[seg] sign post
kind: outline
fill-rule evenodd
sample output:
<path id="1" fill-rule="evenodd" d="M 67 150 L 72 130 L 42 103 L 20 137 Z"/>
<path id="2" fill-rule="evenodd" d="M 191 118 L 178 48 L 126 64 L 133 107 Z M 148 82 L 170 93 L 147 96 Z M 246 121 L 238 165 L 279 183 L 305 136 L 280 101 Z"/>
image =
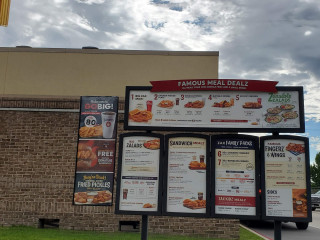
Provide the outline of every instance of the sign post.
<path id="1" fill-rule="evenodd" d="M 281 240 L 281 231 L 282 225 L 281 221 L 279 221 L 275 220 L 274 223 L 274 240 Z"/>
<path id="2" fill-rule="evenodd" d="M 141 240 L 147 240 L 148 238 L 148 215 L 144 215 L 143 213 L 142 218 L 142 223 L 141 236 Z"/>

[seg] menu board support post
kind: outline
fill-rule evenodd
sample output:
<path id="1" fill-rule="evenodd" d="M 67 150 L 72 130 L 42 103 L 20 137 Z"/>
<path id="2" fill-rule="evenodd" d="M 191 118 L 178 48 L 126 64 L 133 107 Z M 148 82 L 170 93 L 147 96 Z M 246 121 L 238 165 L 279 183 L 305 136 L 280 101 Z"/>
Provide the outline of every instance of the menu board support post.
<path id="1" fill-rule="evenodd" d="M 280 221 L 275 220 L 274 223 L 274 240 L 281 240 L 281 234 L 282 222 Z"/>
<path id="2" fill-rule="evenodd" d="M 141 240 L 147 240 L 148 238 L 148 215 L 142 215 L 142 223 L 141 236 Z"/>

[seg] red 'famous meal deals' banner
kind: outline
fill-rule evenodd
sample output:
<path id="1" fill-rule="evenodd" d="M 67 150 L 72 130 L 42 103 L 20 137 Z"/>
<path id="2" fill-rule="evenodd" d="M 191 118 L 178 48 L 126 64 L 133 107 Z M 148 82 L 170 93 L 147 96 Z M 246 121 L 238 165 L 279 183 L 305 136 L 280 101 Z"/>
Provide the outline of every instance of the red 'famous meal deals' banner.
<path id="1" fill-rule="evenodd" d="M 249 80 L 227 79 L 192 79 L 190 80 L 175 80 L 153 81 L 149 81 L 152 85 L 151 92 L 156 92 L 179 91 L 249 91 L 264 92 L 268 92 L 272 93 L 277 92 L 276 86 L 278 81 Z"/>

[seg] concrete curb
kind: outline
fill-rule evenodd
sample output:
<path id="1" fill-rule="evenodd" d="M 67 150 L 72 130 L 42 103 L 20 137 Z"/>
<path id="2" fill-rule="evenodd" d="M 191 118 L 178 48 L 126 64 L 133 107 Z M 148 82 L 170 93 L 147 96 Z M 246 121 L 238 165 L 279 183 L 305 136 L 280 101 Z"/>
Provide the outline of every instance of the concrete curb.
<path id="1" fill-rule="evenodd" d="M 247 227 L 242 224 L 240 224 L 240 226 L 249 231 L 255 234 L 265 240 L 272 240 L 274 239 L 265 236 Z"/>

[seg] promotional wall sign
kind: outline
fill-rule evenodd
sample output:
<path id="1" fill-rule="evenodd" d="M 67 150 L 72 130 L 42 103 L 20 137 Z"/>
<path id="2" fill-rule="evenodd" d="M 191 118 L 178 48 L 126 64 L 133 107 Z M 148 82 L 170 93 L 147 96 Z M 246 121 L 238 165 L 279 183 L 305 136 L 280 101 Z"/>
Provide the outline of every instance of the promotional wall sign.
<path id="1" fill-rule="evenodd" d="M 209 167 L 210 163 L 209 158 L 209 137 L 205 135 L 187 134 L 172 134 L 170 135 L 166 135 L 166 146 L 167 154 L 165 166 L 165 174 L 164 208 L 164 214 L 176 216 L 208 216 L 209 212 L 209 204 L 206 202 L 210 201 L 210 195 L 208 194 L 209 180 Z"/>
<path id="2" fill-rule="evenodd" d="M 151 92 L 151 87 L 127 87 L 126 92 L 125 117 L 125 129 L 167 130 L 209 131 L 221 131 L 222 128 L 227 131 L 240 132 L 305 132 L 303 97 L 303 91 L 302 87 L 277 87 L 278 92 L 274 92 L 270 93 L 266 92 L 242 91 L 191 91 L 169 92 Z"/>
<path id="3" fill-rule="evenodd" d="M 163 151 L 163 136 L 158 134 L 135 133 L 121 134 L 120 139 L 118 171 L 118 177 L 116 207 L 116 213 L 123 214 L 142 214 L 157 215 L 161 213 L 161 187 L 162 189 L 161 159 Z"/>
<path id="4" fill-rule="evenodd" d="M 310 188 L 309 157 L 308 138 L 292 136 L 270 136 L 261 138 L 262 160 L 262 190 L 263 208 L 262 215 L 264 219 L 274 219 L 286 221 L 311 221 L 310 195 Z"/>
<path id="5" fill-rule="evenodd" d="M 74 191 L 74 199 L 73 203 L 77 205 L 112 205 L 113 180 L 114 172 L 115 155 L 117 127 L 118 97 L 81 97 L 81 106 L 79 120 L 79 131 L 77 152 L 76 169 Z"/>
<path id="6" fill-rule="evenodd" d="M 258 194 L 259 184 L 259 169 L 258 162 L 259 142 L 257 137 L 245 135 L 237 135 L 220 135 L 212 136 L 212 155 L 213 161 L 212 168 L 213 178 L 212 186 L 216 195 L 212 200 L 212 213 L 214 216 L 234 218 L 245 219 L 255 219 L 259 218 L 259 211 L 260 203 Z"/>

